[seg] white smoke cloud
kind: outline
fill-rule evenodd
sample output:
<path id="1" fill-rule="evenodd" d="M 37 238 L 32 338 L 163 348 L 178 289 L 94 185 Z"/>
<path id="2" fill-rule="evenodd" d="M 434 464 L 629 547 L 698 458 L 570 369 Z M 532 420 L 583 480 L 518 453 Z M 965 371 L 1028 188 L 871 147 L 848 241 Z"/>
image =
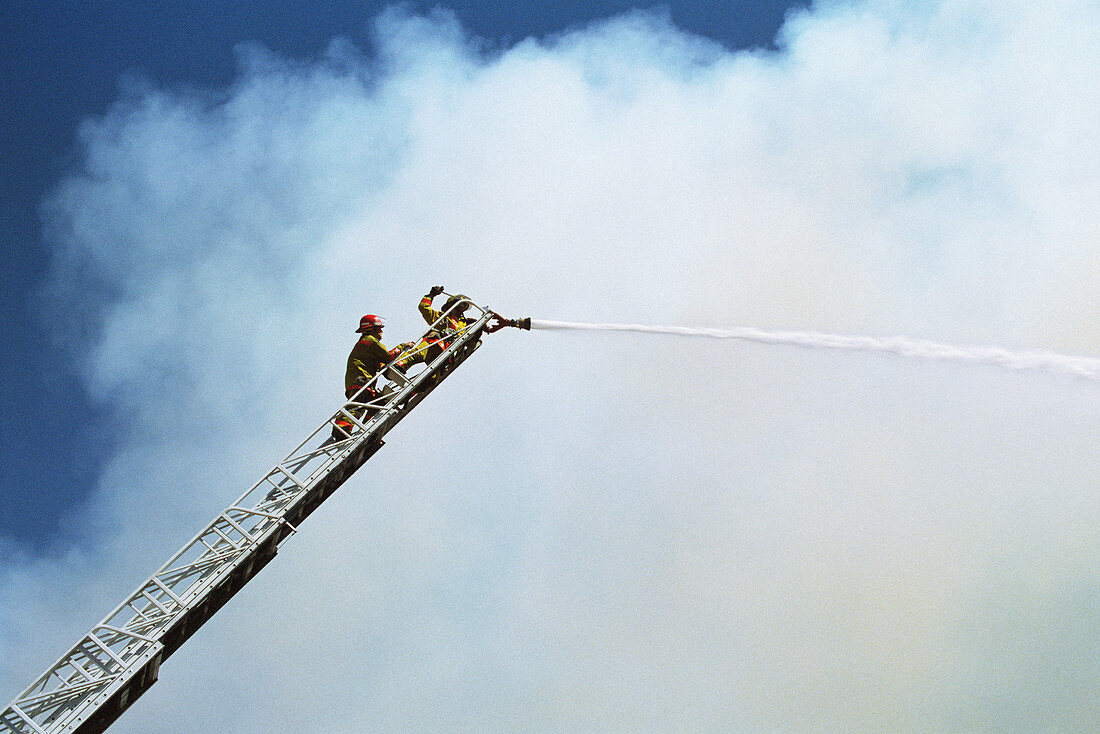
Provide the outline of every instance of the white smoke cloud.
<path id="1" fill-rule="evenodd" d="M 139 89 L 83 129 L 84 169 L 62 183 L 50 206 L 59 302 L 79 305 L 88 387 L 127 416 L 133 434 L 107 466 L 87 516 L 88 543 L 65 558 L 30 558 L 8 548 L 0 568 L 0 692 L 15 693 L 334 408 L 352 328 L 363 311 L 385 312 L 390 342 L 420 332 L 415 300 L 438 281 L 510 314 L 577 320 L 736 325 L 884 334 L 1100 355 L 1098 223 L 1100 12 L 1084 0 L 1051 7 L 960 0 L 921 5 L 871 0 L 820 4 L 787 20 L 779 52 L 731 53 L 641 13 L 483 56 L 450 18 L 387 14 L 377 22 L 377 59 L 338 41 L 323 61 L 297 65 L 248 48 L 233 87 L 207 93 Z M 502 730 L 927 730 L 1096 728 L 1100 625 L 1097 444 L 1100 393 L 1069 379 L 774 347 L 603 335 L 506 332 L 495 336 L 391 435 L 387 447 L 305 524 L 276 560 L 162 668 L 161 679 L 115 726 L 121 732 L 227 731 Z"/>

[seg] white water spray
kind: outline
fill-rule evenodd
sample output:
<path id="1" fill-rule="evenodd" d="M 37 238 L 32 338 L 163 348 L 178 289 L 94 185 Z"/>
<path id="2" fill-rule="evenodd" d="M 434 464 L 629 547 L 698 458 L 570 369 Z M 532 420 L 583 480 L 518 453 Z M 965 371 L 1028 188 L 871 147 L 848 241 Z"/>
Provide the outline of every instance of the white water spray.
<path id="1" fill-rule="evenodd" d="M 897 336 L 886 337 L 847 336 L 805 331 L 766 331 L 749 327 L 721 329 L 629 324 L 579 323 L 531 319 L 531 329 L 565 330 L 620 331 L 740 340 L 760 343 L 793 345 L 807 348 L 889 353 L 904 357 L 991 365 L 1014 370 L 1041 370 L 1068 374 L 1100 382 L 1100 359 L 1065 355 L 1047 351 L 1015 351 L 993 346 L 958 346 Z"/>

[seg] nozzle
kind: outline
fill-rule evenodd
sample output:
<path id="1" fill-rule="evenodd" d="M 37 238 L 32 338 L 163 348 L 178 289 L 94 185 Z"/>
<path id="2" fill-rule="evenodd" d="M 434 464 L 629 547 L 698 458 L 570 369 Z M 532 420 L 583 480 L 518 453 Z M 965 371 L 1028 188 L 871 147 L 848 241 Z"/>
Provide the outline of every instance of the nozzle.
<path id="1" fill-rule="evenodd" d="M 505 327 L 510 327 L 519 328 L 525 330 L 531 330 L 531 318 L 529 317 L 518 319 L 506 319 L 492 311 L 494 319 L 485 329 L 487 333 L 493 333 Z"/>

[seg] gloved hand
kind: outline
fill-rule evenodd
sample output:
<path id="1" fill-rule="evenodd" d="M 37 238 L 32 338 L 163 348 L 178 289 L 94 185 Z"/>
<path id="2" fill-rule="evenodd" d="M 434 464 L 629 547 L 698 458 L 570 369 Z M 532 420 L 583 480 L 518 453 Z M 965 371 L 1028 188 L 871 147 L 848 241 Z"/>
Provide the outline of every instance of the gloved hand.
<path id="1" fill-rule="evenodd" d="M 399 355 L 415 346 L 416 342 L 412 341 L 407 341 L 396 346 L 389 350 L 389 355 L 391 359 L 397 358 Z"/>
<path id="2" fill-rule="evenodd" d="M 444 286 L 440 285 L 436 285 L 431 288 L 428 292 L 427 297 L 434 298 L 438 295 L 444 291 Z"/>

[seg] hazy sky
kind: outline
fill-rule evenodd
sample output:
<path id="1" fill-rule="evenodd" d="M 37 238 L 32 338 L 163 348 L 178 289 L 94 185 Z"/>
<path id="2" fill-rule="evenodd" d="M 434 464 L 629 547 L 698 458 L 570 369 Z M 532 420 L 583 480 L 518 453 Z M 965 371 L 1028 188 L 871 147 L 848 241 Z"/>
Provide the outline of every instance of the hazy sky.
<path id="1" fill-rule="evenodd" d="M 11 697 L 336 407 L 345 355 L 362 312 L 384 313 L 393 342 L 420 331 L 416 299 L 438 281 L 504 313 L 550 319 L 803 329 L 1098 354 L 1100 114 L 1100 8 L 1084 0 L 1041 9 L 1023 2 L 827 2 L 790 14 L 771 47 L 746 52 L 669 14 L 619 11 L 487 44 L 459 12 L 382 11 L 362 38 L 336 39 L 315 58 L 246 44 L 232 76 L 188 85 L 133 82 L 81 124 L 75 160 L 56 176 L 41 212 L 50 255 L 41 307 L 85 388 L 114 424 L 65 541 L 43 543 L 13 533 L 0 546 L 0 697 Z M 632 334 L 498 333 L 390 436 L 386 447 L 303 525 L 273 563 L 161 668 L 160 681 L 115 725 L 118 731 L 627 731 L 1091 730 L 1100 726 L 1100 457 L 1100 389 L 1074 378 L 772 346 Z"/>

